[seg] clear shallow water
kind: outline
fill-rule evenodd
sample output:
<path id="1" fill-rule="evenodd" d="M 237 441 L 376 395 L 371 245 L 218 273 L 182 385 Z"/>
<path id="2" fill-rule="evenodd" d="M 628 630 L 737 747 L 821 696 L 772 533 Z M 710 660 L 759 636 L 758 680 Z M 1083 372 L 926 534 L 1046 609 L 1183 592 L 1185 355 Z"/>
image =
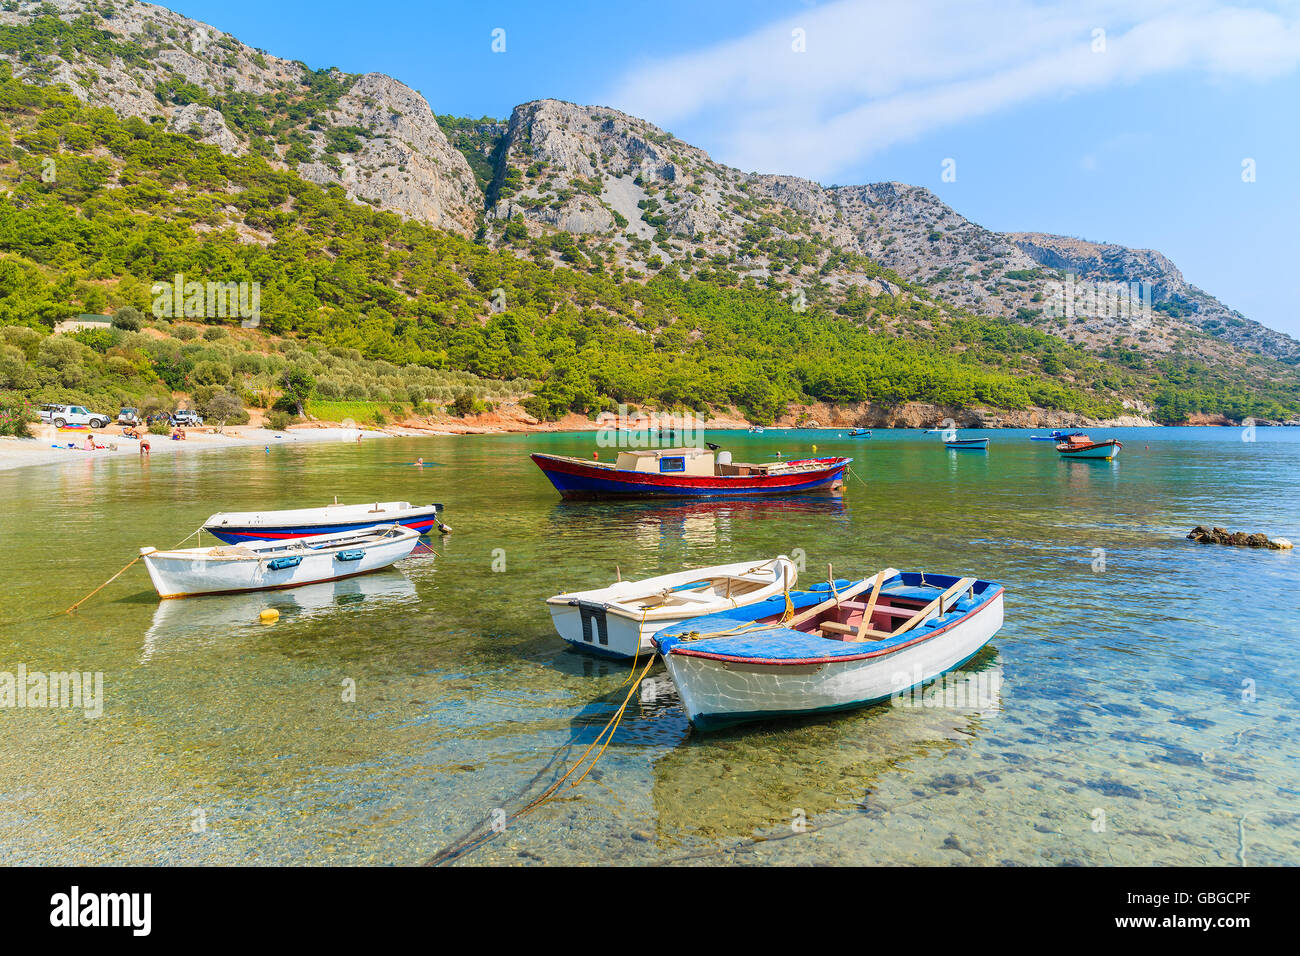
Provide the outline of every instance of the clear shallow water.
<path id="1" fill-rule="evenodd" d="M 543 788 L 591 737 L 622 698 L 628 666 L 571 652 L 553 634 L 541 599 L 556 592 L 669 570 L 803 549 L 807 581 L 891 566 L 978 574 L 1007 586 L 1007 625 L 968 670 L 1002 678 L 993 708 L 876 708 L 829 718 L 758 725 L 704 737 L 691 731 L 660 665 L 652 672 L 654 696 L 635 702 L 592 777 L 462 859 L 464 863 L 719 862 L 1282 864 L 1300 862 L 1300 618 L 1296 553 L 1200 546 L 1182 538 L 1198 522 L 1300 540 L 1300 430 L 1260 428 L 1252 444 L 1230 429 L 1108 429 L 1127 444 L 1118 462 L 1066 462 L 1022 431 L 993 431 L 989 454 L 948 452 L 918 432 L 878 431 L 866 442 L 825 430 L 710 434 L 743 458 L 845 453 L 857 460 L 844 498 L 722 503 L 563 503 L 526 456 L 534 450 L 590 456 L 593 435 L 479 436 L 202 452 L 0 472 L 0 670 L 103 671 L 104 716 L 89 720 L 78 711 L 0 709 L 0 863 L 421 863 L 500 809 L 513 810 Z M 213 512 L 343 501 L 444 501 L 454 533 L 438 551 L 377 575 L 270 595 L 158 602 L 138 564 L 72 617 L 49 617 L 100 583 L 145 545 L 172 546 Z M 256 623 L 265 606 L 281 609 L 279 624 Z M 341 700 L 347 679 L 356 681 L 356 702 Z"/>

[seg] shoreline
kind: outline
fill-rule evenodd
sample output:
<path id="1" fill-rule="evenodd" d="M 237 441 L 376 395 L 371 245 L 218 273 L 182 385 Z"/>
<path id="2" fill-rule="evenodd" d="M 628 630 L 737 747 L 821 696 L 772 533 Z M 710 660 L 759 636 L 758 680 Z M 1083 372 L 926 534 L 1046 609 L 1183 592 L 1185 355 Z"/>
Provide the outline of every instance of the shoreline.
<path id="1" fill-rule="evenodd" d="M 187 452 L 293 444 L 355 443 L 359 433 L 363 442 L 375 439 L 411 437 L 461 437 L 471 435 L 595 432 L 605 427 L 583 416 L 571 415 L 560 421 L 531 423 L 516 421 L 477 422 L 466 419 L 455 423 L 403 421 L 379 428 L 327 422 L 300 423 L 280 432 L 257 425 L 227 426 L 219 435 L 206 428 L 191 429 L 184 441 L 174 441 L 166 436 L 149 436 L 151 455 L 171 455 Z M 117 446 L 87 452 L 80 447 L 89 431 L 57 431 L 49 424 L 33 425 L 34 439 L 0 437 L 0 472 L 29 467 L 140 457 L 138 440 L 125 438 L 117 431 L 102 430 L 95 434 L 97 443 Z M 1136 428 L 1241 427 L 1229 424 L 1207 424 L 1162 426 L 1147 420 L 1086 426 L 1008 425 L 956 426 L 962 430 L 1033 430 L 1054 427 L 1132 427 Z M 802 430 L 829 431 L 861 426 L 808 423 L 800 424 L 779 423 L 765 427 L 767 431 Z M 711 419 L 701 423 L 706 431 L 747 431 L 750 425 L 729 419 Z M 882 431 L 916 430 L 927 426 L 881 425 L 867 427 Z M 50 447 L 56 443 L 78 445 L 76 449 Z"/>
<path id="2" fill-rule="evenodd" d="M 94 433 L 87 431 L 57 431 L 51 424 L 32 425 L 35 439 L 0 438 L 0 471 L 39 466 L 140 458 L 139 441 L 123 437 L 120 428 L 114 426 Z M 251 425 L 225 427 L 220 435 L 205 428 L 189 429 L 185 440 L 172 440 L 167 436 L 149 435 L 150 457 L 242 447 L 272 446 L 296 443 L 355 442 L 359 432 L 364 440 L 396 436 L 387 432 L 337 426 L 310 426 L 279 431 Z M 116 446 L 90 451 L 81 448 L 88 434 L 94 434 L 97 444 Z M 76 445 L 76 449 L 53 447 L 55 443 Z"/>

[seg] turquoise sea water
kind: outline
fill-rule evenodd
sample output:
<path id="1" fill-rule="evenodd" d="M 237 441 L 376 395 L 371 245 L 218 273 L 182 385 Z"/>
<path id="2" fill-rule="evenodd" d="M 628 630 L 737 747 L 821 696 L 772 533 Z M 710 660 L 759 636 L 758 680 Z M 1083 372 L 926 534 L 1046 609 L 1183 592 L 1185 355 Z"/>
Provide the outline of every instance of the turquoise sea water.
<path id="1" fill-rule="evenodd" d="M 542 600 L 553 593 L 700 565 L 802 552 L 805 581 L 870 573 L 882 566 L 974 574 L 1006 585 L 1006 626 L 969 669 L 999 689 L 978 707 L 889 707 L 703 735 L 692 732 L 659 665 L 591 777 L 459 859 L 460 864 L 699 862 L 786 863 L 1265 864 L 1300 863 L 1300 618 L 1296 553 L 1195 545 L 1183 535 L 1202 522 L 1300 540 L 1300 430 L 1260 428 L 1250 443 L 1236 429 L 1094 429 L 1127 444 L 1117 462 L 1068 462 L 1024 431 L 992 431 L 989 453 L 951 452 L 918 431 L 876 431 L 869 442 L 832 430 L 709 434 L 743 460 L 839 453 L 856 458 L 844 497 L 750 502 L 564 503 L 527 457 L 529 450 L 591 456 L 593 435 L 470 436 L 224 450 L 0 472 L 0 670 L 103 672 L 104 715 L 94 720 L 72 710 L 0 708 L 0 863 L 420 863 L 538 793 L 580 753 L 626 692 L 627 666 L 570 651 L 552 632 Z M 173 546 L 213 512 L 316 505 L 338 500 L 442 501 L 455 532 L 427 556 L 368 577 L 277 594 L 158 602 L 139 564 L 72 616 L 53 616 L 128 562 L 141 545 Z M 258 624 L 263 607 L 281 610 L 278 624 Z"/>

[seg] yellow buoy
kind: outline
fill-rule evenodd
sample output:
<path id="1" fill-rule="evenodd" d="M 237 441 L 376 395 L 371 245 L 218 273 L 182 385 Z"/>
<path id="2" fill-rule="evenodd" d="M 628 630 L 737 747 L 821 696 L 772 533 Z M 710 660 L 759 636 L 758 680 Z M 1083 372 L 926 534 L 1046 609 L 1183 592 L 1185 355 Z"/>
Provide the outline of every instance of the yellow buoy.
<path id="1" fill-rule="evenodd" d="M 816 444 L 812 445 L 812 452 L 816 454 L 817 448 Z"/>
<path id="2" fill-rule="evenodd" d="M 261 611 L 259 617 L 260 621 L 265 624 L 275 623 L 279 617 L 279 611 L 273 608 L 269 608 Z"/>

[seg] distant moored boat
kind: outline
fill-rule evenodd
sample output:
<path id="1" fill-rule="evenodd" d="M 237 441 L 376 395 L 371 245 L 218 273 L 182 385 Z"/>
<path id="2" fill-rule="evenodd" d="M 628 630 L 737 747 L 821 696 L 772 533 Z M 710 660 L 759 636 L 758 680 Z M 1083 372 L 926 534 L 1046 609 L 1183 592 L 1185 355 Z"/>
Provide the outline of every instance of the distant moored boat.
<path id="1" fill-rule="evenodd" d="M 989 446 L 989 438 L 974 438 L 972 439 L 957 439 L 945 440 L 944 444 L 949 450 L 987 451 Z"/>
<path id="2" fill-rule="evenodd" d="M 1101 442 L 1094 442 L 1085 434 L 1077 433 L 1070 436 L 1063 442 L 1055 446 L 1063 457 L 1069 459 L 1109 460 L 1118 455 L 1120 450 L 1123 446 L 1119 440 L 1113 439 Z"/>

